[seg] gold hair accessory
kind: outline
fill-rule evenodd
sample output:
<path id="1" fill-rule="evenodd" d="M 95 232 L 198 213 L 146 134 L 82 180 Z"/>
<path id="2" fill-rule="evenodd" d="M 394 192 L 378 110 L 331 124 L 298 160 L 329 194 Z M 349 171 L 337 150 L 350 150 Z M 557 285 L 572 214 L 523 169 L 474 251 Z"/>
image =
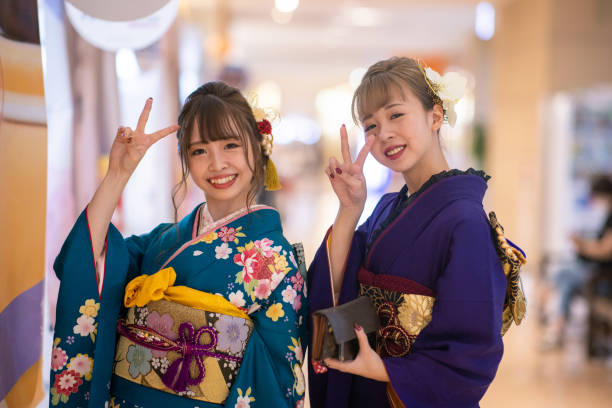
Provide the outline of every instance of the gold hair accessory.
<path id="1" fill-rule="evenodd" d="M 427 84 L 432 92 L 433 99 L 435 104 L 440 104 L 443 109 L 445 121 L 452 127 L 455 125 L 457 117 L 455 110 L 455 106 L 465 93 L 467 84 L 467 78 L 456 72 L 447 72 L 442 76 L 434 70 L 428 67 L 424 68 L 419 60 L 418 65 L 422 73 Z"/>
<path id="2" fill-rule="evenodd" d="M 257 124 L 258 130 L 262 137 L 261 145 L 263 154 L 267 159 L 264 177 L 264 186 L 267 191 L 272 191 L 280 189 L 281 186 L 276 168 L 271 158 L 274 138 L 273 139 L 271 120 L 278 115 L 270 111 L 270 112 L 258 107 L 256 101 L 256 96 L 252 96 L 250 104 Z"/>

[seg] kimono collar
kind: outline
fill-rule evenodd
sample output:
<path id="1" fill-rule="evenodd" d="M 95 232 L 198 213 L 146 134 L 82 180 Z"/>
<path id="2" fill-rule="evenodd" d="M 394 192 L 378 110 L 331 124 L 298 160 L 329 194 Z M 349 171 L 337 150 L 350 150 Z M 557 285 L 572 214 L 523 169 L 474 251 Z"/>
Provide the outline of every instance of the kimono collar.
<path id="1" fill-rule="evenodd" d="M 249 207 L 246 206 L 215 221 L 212 216 L 208 208 L 207 203 L 204 203 L 199 206 L 197 217 L 194 223 L 193 237 L 199 236 L 208 231 L 213 231 L 222 226 L 230 222 L 231 220 L 236 219 L 253 211 L 266 208 L 273 209 L 273 208 L 261 205 L 256 205 Z"/>
<path id="2" fill-rule="evenodd" d="M 434 208 L 445 206 L 449 202 L 458 198 L 464 198 L 482 203 L 487 187 L 487 182 L 490 177 L 483 172 L 471 168 L 465 171 L 454 169 L 442 172 L 434 175 L 417 191 L 407 197 L 408 189 L 406 185 L 397 194 L 391 209 L 375 231 L 373 233 L 366 246 L 368 251 L 377 240 L 382 233 L 403 213 L 410 207 L 411 208 L 422 198 L 429 203 L 427 206 L 431 212 L 437 212 Z"/>

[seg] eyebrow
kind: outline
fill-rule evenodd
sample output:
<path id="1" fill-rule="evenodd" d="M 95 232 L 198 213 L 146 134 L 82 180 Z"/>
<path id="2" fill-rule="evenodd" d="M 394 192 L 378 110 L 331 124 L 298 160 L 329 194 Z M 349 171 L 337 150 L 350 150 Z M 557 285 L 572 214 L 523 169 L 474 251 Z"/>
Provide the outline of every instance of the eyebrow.
<path id="1" fill-rule="evenodd" d="M 396 103 L 392 103 L 385 106 L 384 109 L 387 110 L 393 108 L 393 107 L 401 105 L 403 103 L 398 102 Z M 367 115 L 360 121 L 364 122 L 371 117 L 372 117 L 372 114 L 369 114 Z"/>
<path id="2" fill-rule="evenodd" d="M 237 137 L 229 137 L 229 138 L 217 140 L 220 141 L 236 141 L 241 142 L 241 140 Z M 196 141 L 198 142 L 191 142 L 188 146 L 188 148 L 190 148 L 195 145 L 200 145 L 198 144 L 206 145 L 210 143 L 205 143 L 201 141 Z"/>

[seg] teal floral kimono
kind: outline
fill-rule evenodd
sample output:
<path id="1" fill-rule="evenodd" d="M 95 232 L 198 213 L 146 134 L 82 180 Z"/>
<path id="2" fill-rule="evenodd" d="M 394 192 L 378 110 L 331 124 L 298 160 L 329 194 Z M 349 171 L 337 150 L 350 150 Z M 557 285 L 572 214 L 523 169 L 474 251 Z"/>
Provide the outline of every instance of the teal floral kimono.
<path id="1" fill-rule="evenodd" d="M 124 239 L 111 223 L 108 234 L 102 282 L 97 281 L 96 267 L 85 209 L 77 220 L 53 266 L 60 281 L 50 383 L 50 407 L 200 407 L 300 407 L 304 406 L 305 384 L 301 369 L 306 341 L 305 317 L 307 312 L 306 290 L 303 277 L 303 256 L 283 238 L 279 214 L 271 207 L 257 206 L 242 210 L 216 222 L 211 220 L 203 204 L 177 224 L 161 224 L 149 233 Z M 238 318 L 214 313 L 206 315 L 210 326 L 198 328 L 190 324 L 177 330 L 171 316 L 148 306 L 126 309 L 123 305 L 126 284 L 138 276 L 150 276 L 169 267 L 177 272 L 174 284 L 219 296 L 213 296 L 247 316 L 248 327 Z M 175 364 L 170 362 L 163 349 L 155 349 L 127 342 L 126 353 L 119 355 L 122 336 L 117 334 L 125 319 L 131 319 L 133 326 L 152 333 L 154 339 L 165 339 L 160 344 L 173 344 L 185 354 L 187 382 L 195 376 L 226 379 L 221 388 L 226 387 L 222 402 L 196 399 L 196 394 L 185 387 L 172 390 L 148 379 L 174 375 Z M 194 350 L 203 348 L 199 338 L 213 335 L 216 347 L 227 351 L 225 360 L 214 360 L 215 353 L 196 354 Z M 214 372 L 210 361 L 222 361 Z M 240 358 L 227 355 L 242 349 Z M 142 333 L 133 338 L 148 340 Z"/>

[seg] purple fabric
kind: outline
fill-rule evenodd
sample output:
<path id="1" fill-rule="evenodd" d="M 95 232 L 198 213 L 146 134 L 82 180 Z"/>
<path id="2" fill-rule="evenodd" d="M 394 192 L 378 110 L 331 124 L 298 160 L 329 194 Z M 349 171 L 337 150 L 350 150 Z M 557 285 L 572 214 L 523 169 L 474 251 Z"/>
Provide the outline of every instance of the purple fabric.
<path id="1" fill-rule="evenodd" d="M 493 244 L 493 237 L 482 204 L 487 182 L 477 175 L 457 175 L 440 180 L 423 192 L 378 235 L 375 242 L 368 242 L 399 200 L 398 193 L 384 195 L 370 217 L 355 233 L 345 272 L 340 298 L 340 304 L 355 298 L 358 291 L 357 273 L 362 265 L 375 274 L 388 274 L 413 280 L 436 293 L 431 323 L 422 330 L 408 356 L 384 359 L 392 386 L 406 407 L 452 408 L 475 408 L 495 375 L 503 350 L 500 332 L 506 281 Z M 353 407 L 382 406 L 387 403 L 386 384 L 330 370 L 325 374 L 315 374 L 309 366 L 310 396 L 312 407 Z M 322 244 L 308 272 L 311 312 L 331 306 L 326 246 Z"/>
<path id="2" fill-rule="evenodd" d="M 41 358 L 42 338 L 42 305 L 44 282 L 42 281 L 18 295 L 0 314 L 0 348 L 3 356 L 0 371 L 0 401 L 4 398 L 24 373 Z"/>

